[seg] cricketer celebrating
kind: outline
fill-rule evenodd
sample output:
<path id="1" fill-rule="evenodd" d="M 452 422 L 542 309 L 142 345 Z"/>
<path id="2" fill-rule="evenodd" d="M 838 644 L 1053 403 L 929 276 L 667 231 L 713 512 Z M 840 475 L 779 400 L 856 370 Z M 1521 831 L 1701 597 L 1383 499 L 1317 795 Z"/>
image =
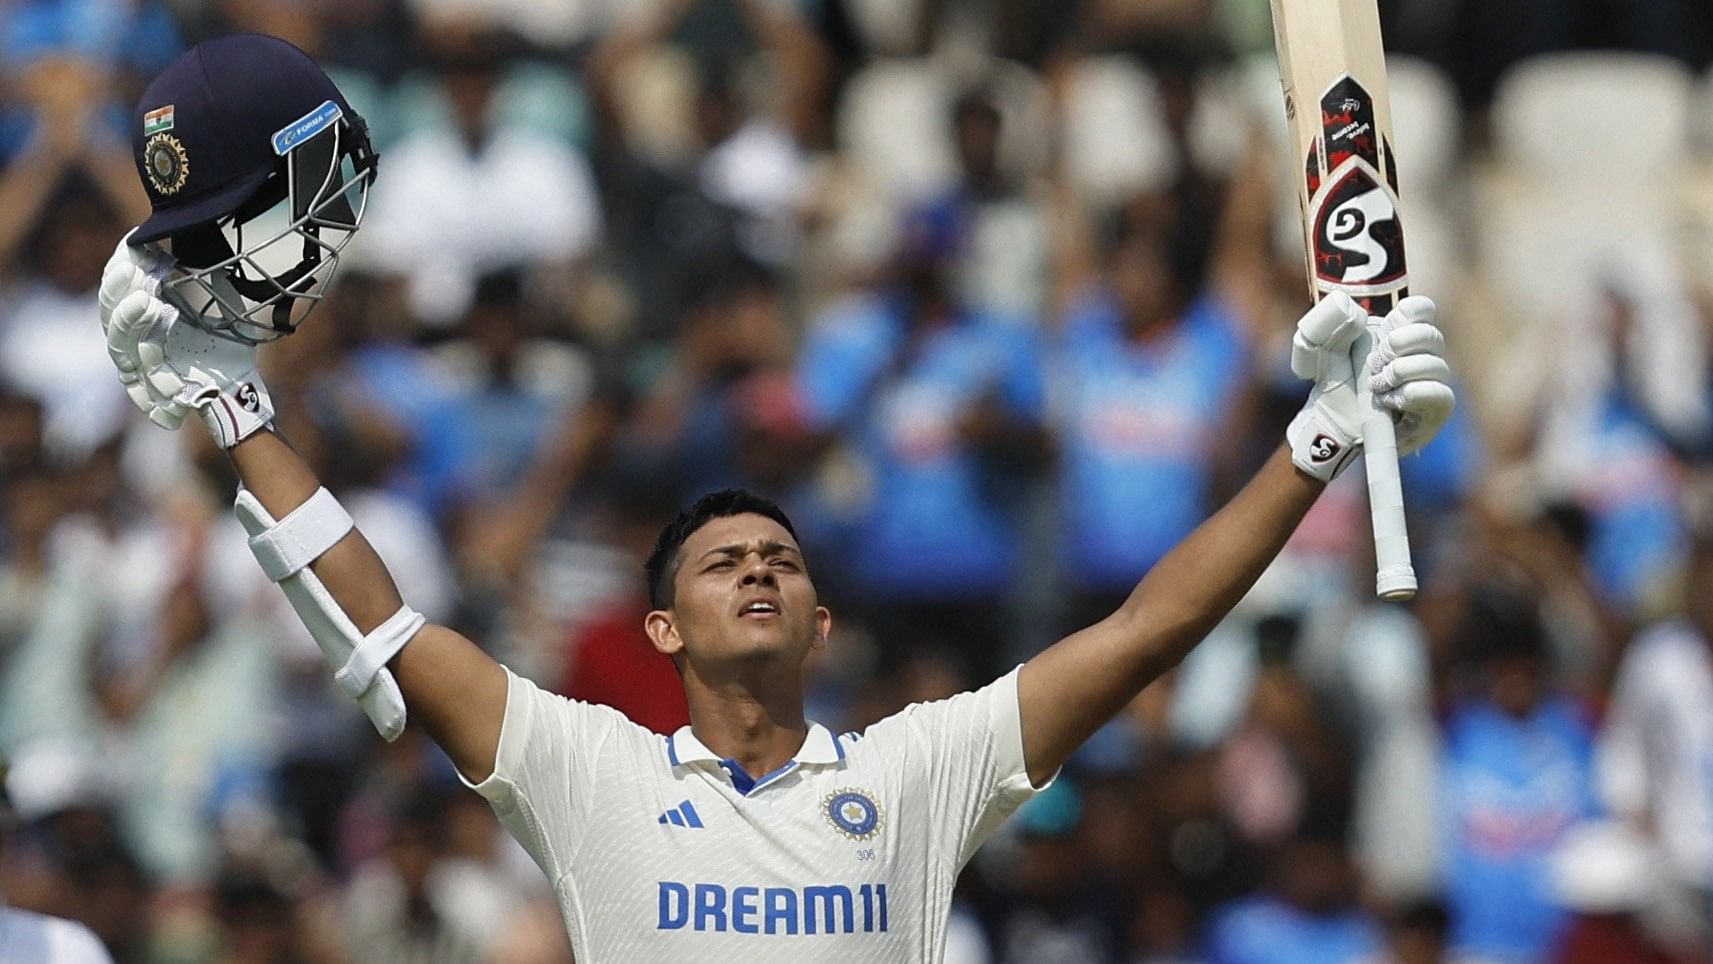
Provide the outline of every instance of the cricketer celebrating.
<path id="1" fill-rule="evenodd" d="M 161 73 L 138 105 L 136 155 L 154 213 L 118 246 L 99 293 L 110 353 L 131 398 L 156 424 L 174 430 L 193 412 L 229 454 L 241 481 L 235 509 L 261 567 L 282 589 L 330 661 L 337 681 L 389 740 L 415 719 L 548 875 L 581 964 L 707 960 L 896 962 L 941 960 L 954 882 L 963 864 L 1006 817 L 1047 783 L 1076 748 L 1150 682 L 1179 662 L 1247 591 L 1330 480 L 1362 449 L 1355 378 L 1365 378 L 1396 421 L 1401 450 L 1417 450 L 1444 424 L 1455 404 L 1431 301 L 1407 298 L 1370 340 L 1362 311 L 1341 295 L 1322 301 L 1298 322 L 1291 364 L 1315 386 L 1282 445 L 1244 490 L 1155 566 L 1116 613 L 1056 644 L 981 690 L 909 708 L 858 733 L 837 734 L 804 718 L 804 660 L 832 631 L 788 519 L 772 502 L 734 491 L 705 496 L 666 527 L 648 564 L 648 637 L 679 668 L 693 723 L 664 739 L 611 710 L 550 695 L 496 662 L 458 633 L 426 622 L 400 598 L 386 569 L 345 511 L 271 427 L 274 406 L 256 371 L 257 345 L 290 332 L 322 292 L 343 245 L 357 228 L 376 166 L 363 123 L 309 57 L 275 38 L 241 34 L 201 44 Z"/>

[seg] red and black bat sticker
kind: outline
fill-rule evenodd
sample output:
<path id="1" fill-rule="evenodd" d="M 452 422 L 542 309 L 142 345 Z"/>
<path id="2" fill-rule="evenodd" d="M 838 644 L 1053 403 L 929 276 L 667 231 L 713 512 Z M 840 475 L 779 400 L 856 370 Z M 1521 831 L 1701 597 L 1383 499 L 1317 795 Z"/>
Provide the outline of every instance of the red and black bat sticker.
<path id="1" fill-rule="evenodd" d="M 1318 145 L 1310 146 L 1307 168 L 1312 255 L 1316 286 L 1324 293 L 1342 291 L 1373 306 L 1388 305 L 1406 289 L 1408 279 L 1391 146 L 1378 132 L 1372 96 L 1348 74 L 1335 83 L 1321 99 L 1322 132 Z"/>

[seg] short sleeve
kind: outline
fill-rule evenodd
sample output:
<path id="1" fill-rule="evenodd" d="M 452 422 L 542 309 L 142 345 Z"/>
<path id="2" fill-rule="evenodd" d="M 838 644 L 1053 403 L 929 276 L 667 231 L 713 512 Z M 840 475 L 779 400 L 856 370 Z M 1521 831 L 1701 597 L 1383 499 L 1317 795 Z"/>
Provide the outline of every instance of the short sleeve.
<path id="1" fill-rule="evenodd" d="M 961 867 L 990 835 L 1022 804 L 1045 788 L 1032 786 L 1025 765 L 1017 691 L 1018 669 L 983 688 L 939 701 L 913 705 L 870 728 L 868 738 L 877 742 L 906 741 L 909 751 L 899 756 L 907 762 L 905 791 L 927 801 L 929 818 L 934 822 L 934 840 Z"/>
<path id="2" fill-rule="evenodd" d="M 570 700 L 546 691 L 509 670 L 507 702 L 493 774 L 477 784 L 467 784 L 490 803 L 500 821 L 534 859 L 555 886 L 568 871 L 586 825 L 584 810 L 587 795 L 578 791 L 593 786 L 592 767 L 602 745 L 622 727 L 634 726 L 621 714 L 609 708 Z"/>

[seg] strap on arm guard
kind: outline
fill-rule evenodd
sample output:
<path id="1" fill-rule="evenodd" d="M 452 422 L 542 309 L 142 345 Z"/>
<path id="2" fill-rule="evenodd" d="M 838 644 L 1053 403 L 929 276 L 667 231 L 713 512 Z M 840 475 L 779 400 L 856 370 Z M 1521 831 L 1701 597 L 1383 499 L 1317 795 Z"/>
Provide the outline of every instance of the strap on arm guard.
<path id="1" fill-rule="evenodd" d="M 403 695 L 386 664 L 424 626 L 425 618 L 406 605 L 365 637 L 309 566 L 355 527 L 352 518 L 325 487 L 277 523 L 251 493 L 240 487 L 235 504 L 236 515 L 250 536 L 249 545 L 266 574 L 283 589 L 290 603 L 335 671 L 335 681 L 341 690 L 357 700 L 380 734 L 389 742 L 400 736 L 407 720 Z"/>

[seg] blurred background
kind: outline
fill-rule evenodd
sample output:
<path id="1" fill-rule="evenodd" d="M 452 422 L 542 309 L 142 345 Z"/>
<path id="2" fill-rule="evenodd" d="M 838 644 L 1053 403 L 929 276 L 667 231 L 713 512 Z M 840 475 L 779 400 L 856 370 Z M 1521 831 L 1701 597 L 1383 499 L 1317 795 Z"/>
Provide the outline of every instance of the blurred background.
<path id="1" fill-rule="evenodd" d="M 643 637 L 641 560 L 660 525 L 698 492 L 738 484 L 778 498 L 793 516 L 837 630 L 812 675 L 812 715 L 843 730 L 989 680 L 1067 631 L 1095 620 L 1274 450 L 1307 389 L 1288 372 L 1288 336 L 1308 297 L 1266 2 L 1261 0 L 8 0 L 0 3 L 0 750 L 16 815 L 4 829 L 0 892 L 8 903 L 86 922 L 123 963 L 567 962 L 570 956 L 545 880 L 419 733 L 385 745 L 333 687 L 317 650 L 251 559 L 229 509 L 235 479 L 199 430 L 167 435 L 136 419 L 108 366 L 94 288 L 116 238 L 147 211 L 129 155 L 129 110 L 150 76 L 194 41 L 237 29 L 285 36 L 321 60 L 371 126 L 383 159 L 367 220 L 325 305 L 263 359 L 284 430 L 351 510 L 413 604 L 548 688 L 616 706 L 661 732 L 687 719 L 675 674 Z M 1422 595 L 1410 606 L 1376 604 L 1361 471 L 1334 484 L 1260 586 L 1181 668 L 1142 695 L 974 860 L 961 882 L 948 959 L 959 964 L 1707 960 L 1713 936 L 1713 7 L 1700 0 L 1382 0 L 1414 288 L 1439 300 L 1463 403 L 1446 433 L 1403 467 Z"/>

